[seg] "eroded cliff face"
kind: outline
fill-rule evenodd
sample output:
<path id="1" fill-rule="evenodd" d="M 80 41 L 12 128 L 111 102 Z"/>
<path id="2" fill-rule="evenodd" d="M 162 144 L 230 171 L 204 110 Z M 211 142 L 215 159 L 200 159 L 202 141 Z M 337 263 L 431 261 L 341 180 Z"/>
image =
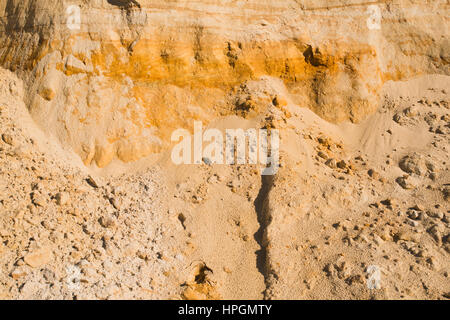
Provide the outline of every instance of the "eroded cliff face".
<path id="1" fill-rule="evenodd" d="M 191 128 L 194 120 L 210 121 L 220 116 L 234 114 L 250 118 L 263 114 L 276 96 L 279 102 L 276 107 L 292 104 L 308 107 L 324 119 L 334 122 L 361 121 L 379 107 L 381 86 L 388 80 L 402 80 L 429 73 L 449 74 L 448 1 L 313 1 L 269 0 L 231 1 L 220 0 L 175 1 L 148 0 L 42 1 L 3 0 L 0 4 L 0 64 L 18 74 L 28 86 L 26 102 L 33 117 L 40 126 L 78 153 L 86 165 L 95 164 L 102 168 L 116 158 L 126 162 L 135 160 L 166 148 L 170 143 L 170 133 L 177 128 Z M 267 77 L 279 79 L 282 89 L 268 87 L 257 95 L 248 88 L 264 82 Z M 76 28 L 76 11 L 66 9 L 75 4 L 80 8 L 80 28 Z M 381 11 L 379 20 L 376 7 Z"/>
<path id="2" fill-rule="evenodd" d="M 449 88 L 448 1 L 227 1 L 141 1 L 137 0 L 45 1 L 0 0 L 0 64 L 12 71 L 0 68 L 0 299 L 424 299 L 449 299 L 450 199 L 448 152 L 450 147 Z M 178 128 L 192 129 L 194 119 L 224 132 L 228 128 L 275 128 L 280 131 L 279 168 L 274 176 L 262 176 L 258 164 L 220 165 L 205 160 L 197 165 L 176 165 L 171 158 L 171 133 Z M 375 289 L 370 281 L 374 266 L 380 272 Z"/>

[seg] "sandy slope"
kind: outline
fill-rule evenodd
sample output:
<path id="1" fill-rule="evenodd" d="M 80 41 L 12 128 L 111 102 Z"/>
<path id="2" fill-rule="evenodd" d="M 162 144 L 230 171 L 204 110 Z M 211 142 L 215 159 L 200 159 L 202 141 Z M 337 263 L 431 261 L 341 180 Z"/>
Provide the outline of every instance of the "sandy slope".
<path id="1" fill-rule="evenodd" d="M 450 293 L 449 266 L 449 167 L 448 162 L 449 132 L 448 91 L 450 80 L 445 76 L 426 76 L 406 82 L 388 82 L 383 89 L 383 104 L 376 113 L 360 124 L 330 124 L 309 110 L 293 103 L 277 80 L 266 77 L 255 83 L 251 93 L 255 95 L 268 86 L 277 89 L 287 102 L 286 107 L 272 106 L 251 121 L 238 116 L 222 117 L 209 125 L 216 128 L 253 127 L 269 123 L 281 132 L 281 168 L 276 176 L 261 178 L 256 166 L 198 165 L 174 166 L 168 152 L 125 165 L 117 160 L 105 169 L 84 166 L 78 155 L 61 147 L 53 137 L 43 134 L 30 117 L 22 100 L 23 92 L 21 81 L 8 71 L 1 70 L 0 85 L 0 253 L 0 294 L 1 298 L 96 299 L 145 298 L 195 299 L 228 298 L 275 299 L 336 299 L 403 298 L 448 299 Z M 374 290 L 366 289 L 369 265 L 377 265 L 381 271 L 381 288 Z"/>

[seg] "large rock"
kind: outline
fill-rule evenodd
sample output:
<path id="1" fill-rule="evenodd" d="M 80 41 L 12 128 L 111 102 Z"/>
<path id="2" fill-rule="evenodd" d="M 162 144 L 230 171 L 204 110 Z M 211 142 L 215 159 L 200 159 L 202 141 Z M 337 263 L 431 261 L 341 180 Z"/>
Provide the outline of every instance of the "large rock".
<path id="1" fill-rule="evenodd" d="M 52 251 L 48 248 L 40 248 L 28 254 L 24 257 L 25 264 L 26 263 L 33 268 L 37 268 L 42 266 L 48 263 L 52 260 L 53 256 Z"/>

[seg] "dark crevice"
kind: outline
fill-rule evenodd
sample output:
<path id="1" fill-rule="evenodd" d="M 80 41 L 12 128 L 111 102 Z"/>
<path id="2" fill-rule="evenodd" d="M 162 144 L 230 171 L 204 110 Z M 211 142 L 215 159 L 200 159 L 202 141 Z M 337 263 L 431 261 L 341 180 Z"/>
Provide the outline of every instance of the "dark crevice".
<path id="1" fill-rule="evenodd" d="M 195 277 L 195 282 L 198 284 L 203 284 L 207 282 L 207 278 L 209 273 L 212 273 L 212 269 L 208 268 L 205 264 L 201 266 L 198 272 Z"/>
<path id="2" fill-rule="evenodd" d="M 264 277 L 266 289 L 263 291 L 264 299 L 266 299 L 266 292 L 269 284 L 268 283 L 270 271 L 268 259 L 268 255 L 267 248 L 268 244 L 267 237 L 267 228 L 271 221 L 268 205 L 268 197 L 269 193 L 272 188 L 273 184 L 274 176 L 263 175 L 261 179 L 261 187 L 258 195 L 254 202 L 255 210 L 257 214 L 258 222 L 260 226 L 258 230 L 254 235 L 254 238 L 259 245 L 261 250 L 256 251 L 257 265 L 257 269 Z"/>
<path id="3" fill-rule="evenodd" d="M 318 48 L 317 47 L 314 51 L 312 47 L 312 46 L 309 45 L 305 51 L 303 53 L 304 58 L 307 63 L 315 67 L 321 67 L 327 66 L 321 62 L 321 54 Z"/>
<path id="4" fill-rule="evenodd" d="M 140 8 L 141 8 L 141 6 L 137 1 L 133 0 L 107 0 L 108 3 L 115 6 L 119 7 L 122 9 L 126 9 L 130 8 L 134 6 Z"/>

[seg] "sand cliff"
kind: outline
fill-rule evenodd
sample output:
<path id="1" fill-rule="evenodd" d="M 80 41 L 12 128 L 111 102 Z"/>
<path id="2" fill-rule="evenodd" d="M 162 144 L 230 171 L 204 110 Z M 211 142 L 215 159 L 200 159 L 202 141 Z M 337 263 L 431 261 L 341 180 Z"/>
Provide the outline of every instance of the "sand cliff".
<path id="1" fill-rule="evenodd" d="M 0 298 L 133 299 L 345 299 L 449 299 L 449 149 L 449 1 L 356 1 L 226 0 L 171 1 L 151 0 L 37 1 L 1 0 L 0 5 L 0 135 Z M 171 133 L 180 127 L 192 130 L 195 119 L 208 128 L 270 128 L 280 130 L 280 168 L 275 176 L 261 176 L 256 165 L 174 165 L 171 161 Z M 381 269 L 382 286 L 372 291 L 366 285 L 372 264 Z M 80 9 L 80 20 L 74 19 L 76 11 L 72 5 Z"/>

